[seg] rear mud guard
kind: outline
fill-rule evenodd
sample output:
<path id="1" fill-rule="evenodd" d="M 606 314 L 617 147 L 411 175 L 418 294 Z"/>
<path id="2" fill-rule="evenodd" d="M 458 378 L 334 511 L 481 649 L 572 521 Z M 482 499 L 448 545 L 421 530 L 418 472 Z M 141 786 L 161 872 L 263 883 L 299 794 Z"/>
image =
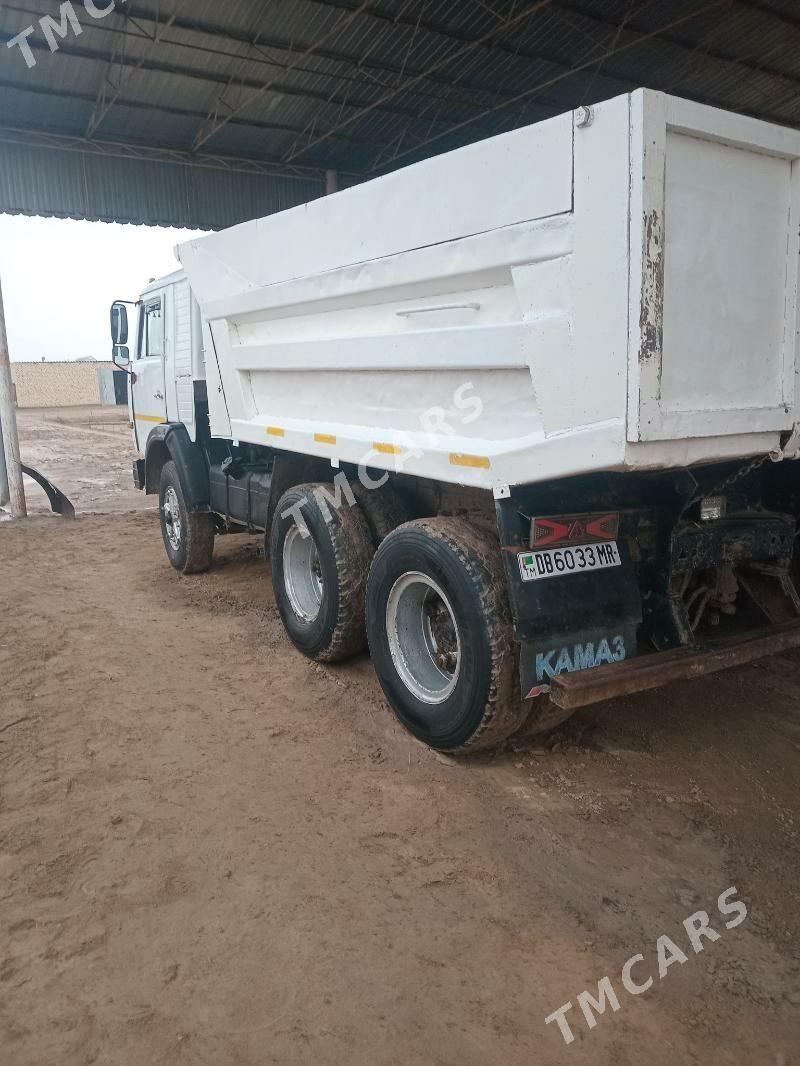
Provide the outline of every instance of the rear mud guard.
<path id="1" fill-rule="evenodd" d="M 74 520 L 76 516 L 74 507 L 67 497 L 45 477 L 34 469 L 21 464 L 21 468 L 24 474 L 36 481 L 42 488 L 46 494 L 50 503 L 52 511 L 69 520 Z"/>

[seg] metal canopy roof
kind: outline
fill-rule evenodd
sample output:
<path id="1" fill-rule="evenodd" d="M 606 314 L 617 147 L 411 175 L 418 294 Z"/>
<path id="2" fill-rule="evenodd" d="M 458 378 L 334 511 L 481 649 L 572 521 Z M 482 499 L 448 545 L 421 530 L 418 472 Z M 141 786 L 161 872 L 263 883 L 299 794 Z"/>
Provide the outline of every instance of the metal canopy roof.
<path id="1" fill-rule="evenodd" d="M 215 228 L 304 202 L 325 192 L 325 171 L 337 170 L 340 187 L 475 140 L 644 85 L 787 125 L 800 126 L 800 6 L 796 0 L 256 0 L 154 0 L 121 2 L 70 0 L 80 32 L 67 20 L 53 54 L 39 20 L 46 15 L 59 25 L 67 5 L 47 0 L 0 1 L 0 211 Z M 5 45 L 31 26 L 35 31 L 24 39 L 36 64 L 29 68 L 19 45 Z"/>

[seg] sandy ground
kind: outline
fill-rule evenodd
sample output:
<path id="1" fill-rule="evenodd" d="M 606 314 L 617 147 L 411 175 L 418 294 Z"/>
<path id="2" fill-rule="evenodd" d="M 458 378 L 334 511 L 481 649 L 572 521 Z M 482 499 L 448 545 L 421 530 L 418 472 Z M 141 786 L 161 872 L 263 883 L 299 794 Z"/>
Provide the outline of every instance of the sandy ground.
<path id="1" fill-rule="evenodd" d="M 213 572 L 180 580 L 166 563 L 152 502 L 130 491 L 127 432 L 78 418 L 66 426 L 25 413 L 22 451 L 71 494 L 82 516 L 74 524 L 41 515 L 0 525 L 0 1056 L 3 1065 L 108 1063 L 307 1064 L 734 1064 L 788 1066 L 800 1061 L 800 857 L 797 804 L 800 763 L 800 657 L 792 655 L 581 713 L 542 746 L 527 742 L 481 758 L 455 760 L 433 755 L 396 726 L 365 658 L 335 669 L 311 664 L 294 652 L 283 635 L 257 539 L 220 538 Z M 587 1028 L 576 997 L 608 974 L 621 1004 Z M 695 955 L 681 922 L 702 907 L 721 936 Z M 731 885 L 748 904 L 747 920 L 726 931 L 715 901 Z M 688 957 L 657 978 L 656 940 L 667 933 Z M 655 975 L 653 987 L 634 998 L 619 980 L 624 961 L 641 951 L 634 979 Z M 569 1047 L 544 1017 L 569 1000 L 575 1040 Z"/>
<path id="2" fill-rule="evenodd" d="M 132 479 L 132 460 L 135 456 L 126 407 L 74 407 L 58 409 L 22 409 L 17 414 L 23 462 L 48 478 L 83 512 L 103 513 L 152 508 L 152 502 L 135 489 Z M 29 514 L 50 514 L 50 504 L 43 490 L 31 479 L 26 478 L 26 492 Z"/>

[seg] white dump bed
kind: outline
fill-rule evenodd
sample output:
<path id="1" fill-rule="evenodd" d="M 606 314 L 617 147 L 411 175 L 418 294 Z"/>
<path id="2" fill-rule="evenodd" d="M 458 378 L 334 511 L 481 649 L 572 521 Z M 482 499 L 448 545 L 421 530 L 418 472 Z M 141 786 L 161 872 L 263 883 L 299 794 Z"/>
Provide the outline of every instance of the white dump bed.
<path id="1" fill-rule="evenodd" d="M 800 133 L 651 92 L 639 91 L 580 112 L 570 113 L 435 158 L 312 203 L 182 245 L 178 252 L 202 311 L 212 431 L 215 435 L 500 490 L 506 486 L 594 470 L 669 466 L 767 451 L 795 421 Z"/>

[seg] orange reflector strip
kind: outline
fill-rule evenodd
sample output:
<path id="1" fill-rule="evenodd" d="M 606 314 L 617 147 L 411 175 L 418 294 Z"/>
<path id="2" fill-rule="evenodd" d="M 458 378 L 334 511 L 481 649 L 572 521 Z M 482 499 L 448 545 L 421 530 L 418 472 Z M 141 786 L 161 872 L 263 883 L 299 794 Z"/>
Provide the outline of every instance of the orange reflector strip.
<path id="1" fill-rule="evenodd" d="M 449 458 L 451 465 L 474 468 L 489 469 L 491 465 L 489 457 L 464 454 L 451 453 Z"/>
<path id="2" fill-rule="evenodd" d="M 283 428 L 272 426 L 268 426 L 266 429 L 267 434 L 272 436 L 279 437 L 285 437 L 285 431 Z"/>
<path id="3" fill-rule="evenodd" d="M 143 421 L 158 424 L 162 424 L 165 419 L 161 416 L 155 416 L 135 413 L 134 417 L 136 421 Z"/>
<path id="4" fill-rule="evenodd" d="M 337 442 L 337 436 L 332 435 L 316 433 L 314 437 L 315 442 L 323 444 L 335 445 Z"/>
<path id="5" fill-rule="evenodd" d="M 377 452 L 385 454 L 396 455 L 401 454 L 403 450 L 402 447 L 388 443 L 376 442 L 373 445 L 373 449 Z"/>

